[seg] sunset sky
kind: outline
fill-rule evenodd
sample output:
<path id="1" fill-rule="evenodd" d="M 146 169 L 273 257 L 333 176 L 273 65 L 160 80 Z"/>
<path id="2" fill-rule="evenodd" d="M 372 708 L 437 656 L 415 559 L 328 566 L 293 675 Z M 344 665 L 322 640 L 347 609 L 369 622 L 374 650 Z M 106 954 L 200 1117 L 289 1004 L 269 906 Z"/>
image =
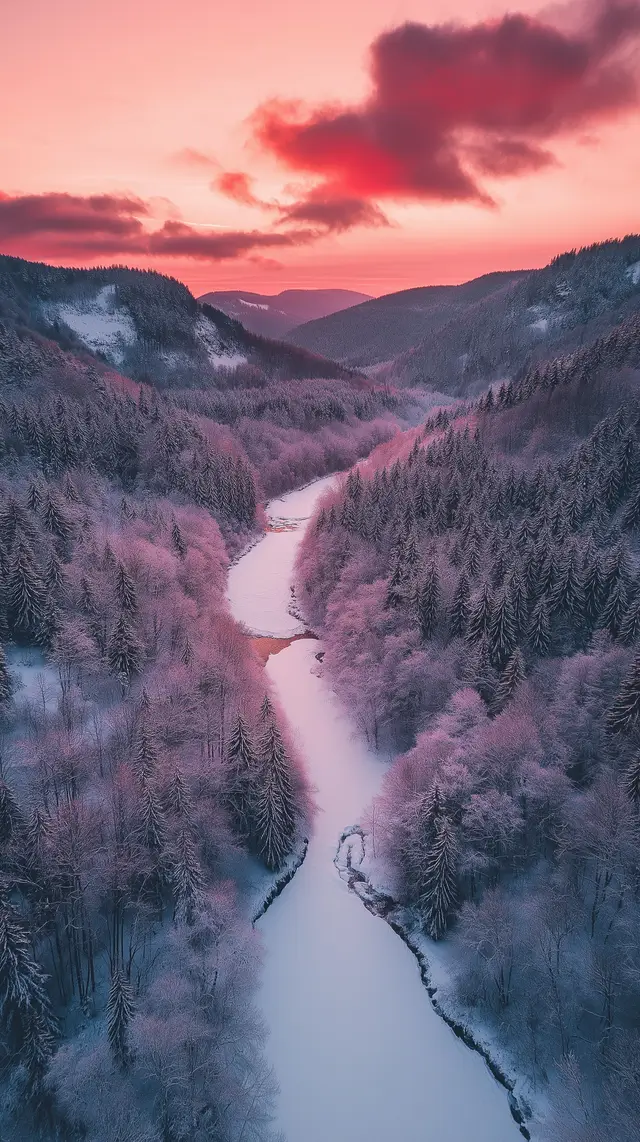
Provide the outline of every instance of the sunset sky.
<path id="1" fill-rule="evenodd" d="M 211 288 L 241 288 L 272 292 L 288 287 L 341 286 L 378 294 L 419 284 L 458 282 L 491 269 L 541 265 L 560 250 L 640 229 L 640 116 L 637 87 L 640 8 L 637 0 L 546 6 L 527 0 L 508 10 L 500 0 L 186 0 L 113 0 L 103 6 L 82 0 L 23 0 L 2 6 L 3 67 L 0 71 L 0 251 L 65 264 L 127 263 L 160 269 L 184 280 L 197 294 Z"/>

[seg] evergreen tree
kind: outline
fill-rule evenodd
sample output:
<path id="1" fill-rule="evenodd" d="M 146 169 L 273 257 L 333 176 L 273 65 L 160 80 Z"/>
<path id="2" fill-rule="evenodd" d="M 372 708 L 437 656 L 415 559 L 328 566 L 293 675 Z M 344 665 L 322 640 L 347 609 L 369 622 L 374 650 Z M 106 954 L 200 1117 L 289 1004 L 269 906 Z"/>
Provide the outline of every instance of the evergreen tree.
<path id="1" fill-rule="evenodd" d="M 632 804 L 636 807 L 640 807 L 640 749 L 634 755 L 624 774 L 623 782 L 625 793 Z"/>
<path id="2" fill-rule="evenodd" d="M 267 724 L 274 716 L 274 711 L 272 703 L 268 694 L 265 693 L 260 709 L 260 716 L 262 723 Z"/>
<path id="3" fill-rule="evenodd" d="M 36 1082 L 42 1077 L 46 1063 L 53 1050 L 56 1027 L 46 989 L 46 978 L 40 967 L 32 957 L 28 935 L 22 920 L 11 904 L 0 904 L 0 1019 L 11 1053 L 28 1067 L 31 1083 Z"/>
<path id="4" fill-rule="evenodd" d="M 24 823 L 23 817 L 17 802 L 10 788 L 4 779 L 0 778 L 0 844 L 4 844 L 15 839 L 22 830 Z"/>
<path id="5" fill-rule="evenodd" d="M 492 610 L 492 596 L 489 584 L 485 581 L 476 600 L 470 608 L 467 631 L 467 641 L 472 644 L 480 642 L 488 633 Z"/>
<path id="6" fill-rule="evenodd" d="M 41 513 L 42 522 L 45 528 L 52 534 L 65 541 L 70 540 L 72 533 L 72 529 L 70 521 L 57 499 L 49 489 L 45 495 Z"/>
<path id="7" fill-rule="evenodd" d="M 8 625 L 13 638 L 18 642 L 36 644 L 39 638 L 44 616 L 45 593 L 44 584 L 36 567 L 33 555 L 22 539 L 17 538 L 9 570 L 6 595 Z"/>
<path id="8" fill-rule="evenodd" d="M 185 542 L 180 528 L 174 517 L 172 522 L 171 533 L 171 541 L 174 548 L 180 559 L 184 559 L 187 552 L 187 546 Z"/>
<path id="9" fill-rule="evenodd" d="M 510 701 L 518 687 L 525 677 L 525 664 L 520 648 L 516 649 L 508 660 L 496 687 L 494 703 L 495 709 L 499 711 Z"/>
<path id="10" fill-rule="evenodd" d="M 116 596 L 120 605 L 122 612 L 128 615 L 134 615 L 138 607 L 137 593 L 133 579 L 125 567 L 123 563 L 119 562 L 117 567 L 115 578 L 115 586 Z"/>
<path id="11" fill-rule="evenodd" d="M 245 842 L 252 838 L 255 832 L 255 816 L 256 782 L 258 771 L 258 759 L 245 720 L 238 714 L 228 748 L 222 788 L 223 797 L 233 831 L 238 838 Z"/>
<path id="12" fill-rule="evenodd" d="M 175 766 L 169 782 L 165 789 L 162 802 L 164 811 L 167 814 L 182 818 L 187 822 L 191 820 L 191 799 L 188 787 L 181 769 Z"/>
<path id="13" fill-rule="evenodd" d="M 55 592 L 60 591 L 64 584 L 64 578 L 62 564 L 56 552 L 52 550 L 48 559 L 45 571 L 45 577 L 44 581 L 47 592 Z"/>
<path id="14" fill-rule="evenodd" d="M 422 915 L 425 928 L 432 939 L 437 940 L 444 934 L 457 901 L 457 870 L 458 848 L 454 829 L 447 816 L 443 812 L 436 819 L 435 837 L 426 869 L 424 889 L 418 901 L 418 906 Z"/>
<path id="15" fill-rule="evenodd" d="M 106 1009 L 108 1039 L 115 1062 L 123 1069 L 127 1067 L 130 1057 L 130 1053 L 128 1045 L 128 1033 L 129 1025 L 135 1012 L 132 989 L 128 980 L 120 968 L 116 967 L 112 974 Z"/>
<path id="16" fill-rule="evenodd" d="M 13 683 L 9 671 L 4 650 L 0 644 L 0 713 L 8 706 L 11 701 L 13 692 Z"/>
<path id="17" fill-rule="evenodd" d="M 203 880 L 201 868 L 193 838 L 187 828 L 182 828 L 178 834 L 171 860 L 171 878 L 175 902 L 175 916 L 189 925 L 193 924 L 196 913 L 201 905 Z"/>
<path id="18" fill-rule="evenodd" d="M 626 678 L 624 679 L 619 692 L 607 716 L 606 723 L 610 733 L 629 733 L 636 728 L 640 714 L 640 656 L 638 656 Z"/>
<path id="19" fill-rule="evenodd" d="M 142 648 L 124 612 L 120 616 L 113 630 L 107 646 L 107 659 L 112 674 L 128 684 L 140 671 L 143 657 Z"/>
<path id="20" fill-rule="evenodd" d="M 488 635 L 490 659 L 493 666 L 499 670 L 503 668 L 515 649 L 516 645 L 515 619 L 510 591 L 506 588 L 502 588 L 496 595 L 492 609 Z"/>
<path id="21" fill-rule="evenodd" d="M 630 646 L 636 643 L 640 640 L 640 596 L 638 596 L 632 602 L 625 613 L 620 625 L 619 634 L 620 641 L 625 645 Z"/>
<path id="22" fill-rule="evenodd" d="M 155 740 L 150 732 L 146 721 L 141 721 L 137 734 L 133 761 L 136 774 L 140 782 L 153 778 L 156 772 L 158 760 L 158 752 Z"/>
<path id="23" fill-rule="evenodd" d="M 449 613 L 449 626 L 451 637 L 463 637 L 466 632 L 470 609 L 470 591 L 468 575 L 463 571 L 460 576 L 453 597 Z"/>
<path id="24" fill-rule="evenodd" d="M 418 590 L 417 599 L 417 615 L 421 633 L 423 639 L 427 640 L 432 637 L 437 620 L 440 595 L 440 586 L 438 574 L 435 564 L 431 562 L 424 579 Z"/>
<path id="25" fill-rule="evenodd" d="M 591 627 L 595 624 L 601 611 L 605 582 L 605 576 L 599 556 L 595 554 L 587 563 L 584 578 L 584 615 L 587 622 Z"/>
<path id="26" fill-rule="evenodd" d="M 260 748 L 260 766 L 255 805 L 256 848 L 259 856 L 270 870 L 277 871 L 283 864 L 292 847 L 296 831 L 295 810 L 291 765 L 275 720 L 271 719 L 267 726 Z"/>
<path id="27" fill-rule="evenodd" d="M 530 646 L 534 653 L 543 656 L 548 653 L 551 641 L 551 632 L 550 619 L 545 599 L 543 596 L 534 607 L 528 631 L 528 639 Z"/>
<path id="28" fill-rule="evenodd" d="M 157 857 L 163 850 L 165 843 L 165 828 L 160 801 L 154 789 L 147 780 L 141 784 L 139 796 L 140 800 L 138 817 L 135 831 L 138 839 L 142 845 Z"/>
<path id="29" fill-rule="evenodd" d="M 599 619 L 598 626 L 602 629 L 606 629 L 612 638 L 616 639 L 620 633 L 627 610 L 627 589 L 623 579 L 619 579 L 613 585 Z"/>

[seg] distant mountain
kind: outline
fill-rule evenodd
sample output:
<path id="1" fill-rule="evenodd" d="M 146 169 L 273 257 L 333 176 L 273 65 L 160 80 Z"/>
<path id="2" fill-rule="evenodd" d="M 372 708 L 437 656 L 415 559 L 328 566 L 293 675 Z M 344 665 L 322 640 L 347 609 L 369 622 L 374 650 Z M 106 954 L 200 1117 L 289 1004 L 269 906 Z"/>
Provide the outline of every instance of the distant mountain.
<path id="1" fill-rule="evenodd" d="M 344 289 L 322 289 L 300 290 L 289 289 L 275 295 L 266 295 L 242 291 L 215 291 L 204 294 L 198 300 L 213 306 L 242 323 L 246 329 L 264 336 L 278 339 L 300 324 L 338 312 L 370 300 L 370 295 Z"/>
<path id="2" fill-rule="evenodd" d="M 640 236 L 633 235 L 560 255 L 541 270 L 487 275 L 457 287 L 429 287 L 383 296 L 345 312 L 302 325 L 287 335 L 292 344 L 325 354 L 353 367 L 378 366 L 377 376 L 402 384 L 420 384 L 455 395 L 474 394 L 493 381 L 514 377 L 533 364 L 573 350 L 610 331 L 612 327 L 640 309 Z"/>
<path id="3" fill-rule="evenodd" d="M 301 324 L 289 334 L 288 339 L 291 343 L 318 351 L 317 346 L 331 345 L 337 359 L 354 362 L 363 367 L 387 361 L 412 347 L 455 312 L 503 288 L 526 273 L 497 272 L 489 274 L 459 286 L 433 286 L 413 288 L 375 298 L 348 310 Z"/>
<path id="4" fill-rule="evenodd" d="M 355 371 L 317 357 L 309 351 L 258 336 L 217 308 L 199 304 L 187 288 L 176 280 L 154 272 L 113 267 L 90 270 L 66 269 L 0 255 L 0 318 L 35 331 L 73 352 L 84 350 L 136 380 L 151 380 L 156 387 L 205 387 L 222 374 L 247 366 L 284 378 L 304 377 L 349 378 Z"/>

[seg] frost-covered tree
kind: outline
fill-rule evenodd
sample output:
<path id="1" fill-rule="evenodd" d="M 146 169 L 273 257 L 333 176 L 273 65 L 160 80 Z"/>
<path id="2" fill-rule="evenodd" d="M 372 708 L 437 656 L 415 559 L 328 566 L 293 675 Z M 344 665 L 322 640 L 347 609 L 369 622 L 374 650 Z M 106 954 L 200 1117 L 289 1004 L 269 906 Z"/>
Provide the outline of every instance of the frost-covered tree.
<path id="1" fill-rule="evenodd" d="M 640 657 L 637 657 L 628 675 L 623 681 L 618 694 L 607 716 L 607 726 L 612 733 L 628 733 L 636 728 L 640 714 Z"/>
<path id="2" fill-rule="evenodd" d="M 431 848 L 425 873 L 423 890 L 417 903 L 426 930 L 433 940 L 439 940 L 446 930 L 448 923 L 457 901 L 457 870 L 458 848 L 455 831 L 449 819 L 444 813 L 439 813 L 435 821 L 435 835 Z"/>
<path id="3" fill-rule="evenodd" d="M 0 711 L 8 706 L 11 701 L 13 693 L 13 684 L 9 670 L 4 650 L 0 644 Z"/>
<path id="4" fill-rule="evenodd" d="M 115 588 L 116 596 L 122 612 L 130 616 L 135 614 L 138 608 L 138 603 L 136 587 L 132 577 L 122 562 L 119 562 L 116 569 L 115 580 Z"/>
<path id="5" fill-rule="evenodd" d="M 291 764 L 275 719 L 271 718 L 260 742 L 259 773 L 255 805 L 255 843 L 258 854 L 269 869 L 278 870 L 292 849 L 296 830 L 296 817 Z"/>
<path id="6" fill-rule="evenodd" d="M 488 634 L 492 611 L 492 595 L 489 583 L 485 581 L 476 600 L 471 605 L 469 615 L 466 639 L 473 644 L 478 642 Z"/>
<path id="7" fill-rule="evenodd" d="M 466 633 L 470 610 L 470 588 L 468 574 L 463 571 L 458 580 L 449 611 L 449 626 L 451 637 L 463 637 Z"/>
<path id="8" fill-rule="evenodd" d="M 427 640 L 432 637 L 438 617 L 438 610 L 441 590 L 438 573 L 435 564 L 431 563 L 418 589 L 416 602 L 417 606 L 417 616 L 421 634 L 423 639 Z"/>
<path id="9" fill-rule="evenodd" d="M 227 749 L 222 789 L 224 803 L 227 810 L 232 828 L 237 837 L 247 843 L 255 835 L 256 825 L 255 817 L 257 785 L 259 776 L 258 757 L 246 723 L 242 716 L 238 713 Z"/>
<path id="10" fill-rule="evenodd" d="M 44 585 L 32 552 L 23 540 L 18 538 L 15 543 L 8 574 L 6 592 L 6 610 L 9 629 L 14 639 L 19 642 L 30 644 L 38 642 L 44 617 L 45 602 L 46 598 Z"/>
<path id="11" fill-rule="evenodd" d="M 0 905 L 0 1014 L 4 1031 L 7 1036 L 10 1050 L 26 1064 L 32 1082 L 37 1082 L 43 1075 L 46 1064 L 52 1052 L 57 1029 L 46 987 L 46 977 L 31 953 L 31 942 L 23 922 L 15 909 L 6 902 Z"/>
<path id="12" fill-rule="evenodd" d="M 508 660 L 500 677 L 495 692 L 494 703 L 496 710 L 502 710 L 507 703 L 511 700 L 520 684 L 524 679 L 526 673 L 524 659 L 520 650 L 517 647 Z"/>
<path id="13" fill-rule="evenodd" d="M 529 645 L 535 654 L 543 656 L 547 654 L 551 643 L 551 627 L 548 609 L 545 599 L 541 598 L 534 607 L 529 625 L 528 636 Z"/>
<path id="14" fill-rule="evenodd" d="M 203 875 L 195 843 L 189 829 L 184 827 L 178 833 L 170 858 L 170 874 L 175 904 L 175 916 L 189 925 L 193 924 L 197 913 L 202 904 Z"/>
<path id="15" fill-rule="evenodd" d="M 111 673 L 127 684 L 140 672 L 143 657 L 141 645 L 126 614 L 123 612 L 118 619 L 110 636 L 107 648 L 107 657 Z"/>
<path id="16" fill-rule="evenodd" d="M 128 1042 L 128 1034 L 129 1026 L 135 1012 L 133 992 L 129 981 L 120 967 L 116 967 L 112 972 L 106 1010 L 107 1016 L 107 1031 L 109 1044 L 115 1061 L 119 1067 L 125 1069 L 129 1061 L 130 1054 Z"/>

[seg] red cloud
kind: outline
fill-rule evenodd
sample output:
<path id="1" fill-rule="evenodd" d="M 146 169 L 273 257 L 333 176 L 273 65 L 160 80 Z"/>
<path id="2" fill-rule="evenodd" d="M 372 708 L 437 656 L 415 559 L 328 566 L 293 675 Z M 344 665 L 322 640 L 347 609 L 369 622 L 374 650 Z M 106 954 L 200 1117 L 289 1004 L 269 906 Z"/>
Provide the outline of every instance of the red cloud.
<path id="1" fill-rule="evenodd" d="M 222 172 L 211 184 L 211 189 L 217 190 L 227 197 L 243 205 L 262 207 L 266 205 L 258 199 L 252 189 L 253 180 L 247 173 L 239 171 Z"/>
<path id="2" fill-rule="evenodd" d="M 322 176 L 321 190 L 327 200 L 383 198 L 425 200 L 474 200 L 490 205 L 491 199 L 477 178 L 483 173 L 498 177 L 523 174 L 556 161 L 544 144 L 564 133 L 582 129 L 637 105 L 638 95 L 633 66 L 623 52 L 640 34 L 640 9 L 635 2 L 612 0 L 601 5 L 589 28 L 571 35 L 535 18 L 516 14 L 472 26 L 406 24 L 380 36 L 371 46 L 372 95 L 363 105 L 354 107 L 325 106 L 314 109 L 275 100 L 259 108 L 254 117 L 254 134 L 260 144 L 293 170 Z"/>

